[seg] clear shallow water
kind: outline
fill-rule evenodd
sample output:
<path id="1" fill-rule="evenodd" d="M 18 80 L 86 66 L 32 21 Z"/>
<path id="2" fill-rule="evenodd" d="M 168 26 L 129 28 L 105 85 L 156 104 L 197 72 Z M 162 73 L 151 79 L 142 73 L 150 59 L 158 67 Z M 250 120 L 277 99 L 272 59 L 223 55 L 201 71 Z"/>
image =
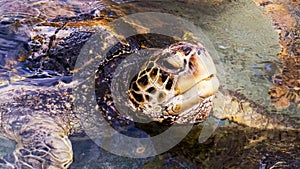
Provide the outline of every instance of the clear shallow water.
<path id="1" fill-rule="evenodd" d="M 181 1 L 145 2 L 120 3 L 120 8 L 124 10 L 127 14 L 146 11 L 165 12 L 182 17 L 192 22 L 201 28 L 209 38 L 218 53 L 220 60 L 216 60 L 217 64 L 221 65 L 218 69 L 222 83 L 227 89 L 239 90 L 250 99 L 270 107 L 269 101 L 268 90 L 272 87 L 271 76 L 279 71 L 279 59 L 277 55 L 281 49 L 278 43 L 278 35 L 272 27 L 271 22 L 255 4 L 247 0 L 240 0 L 232 2 L 226 2 L 216 1 L 220 4 L 212 4 L 199 1 L 189 1 L 185 4 Z M 294 163 L 298 165 L 299 157 L 296 149 L 299 144 L 299 137 L 292 132 L 264 132 L 240 128 L 221 129 L 209 140 L 203 144 L 197 144 L 197 136 L 201 128 L 197 128 L 179 145 L 169 152 L 153 159 L 128 159 L 111 155 L 105 152 L 89 140 L 85 141 L 74 141 L 75 160 L 71 168 L 140 168 L 144 166 L 144 168 L 186 168 L 211 167 L 220 168 L 224 166 L 230 167 L 247 166 L 247 162 L 252 166 L 259 165 L 263 166 L 267 158 L 272 162 L 281 161 Z M 105 4 L 97 1 L 70 1 L 32 1 L 23 3 L 19 1 L 1 1 L 0 5 L 4 9 L 2 17 L 6 19 L 15 15 L 21 22 L 21 27 L 17 28 L 17 32 L 30 32 L 32 27 L 44 19 L 67 16 L 72 17 L 98 7 L 105 8 Z M 17 81 L 25 76 L 29 76 L 35 73 L 27 69 L 25 65 L 13 56 L 7 58 L 7 47 L 3 47 L 2 57 L 7 61 L 1 63 L 0 79 L 3 84 L 11 83 L 11 81 Z M 278 143 L 282 149 L 275 148 L 271 142 Z M 277 155 L 281 158 L 273 158 L 277 151 L 282 151 Z M 297 113 L 295 108 L 286 113 Z M 26 22 L 30 17 L 35 18 L 30 22 Z M 22 46 L 17 50 L 27 50 Z M 3 145 L 3 153 L 8 151 Z M 266 145 L 267 149 L 259 150 Z M 294 138 L 289 141 L 285 138 Z M 16 58 L 22 58 L 22 54 Z M 11 147 L 10 142 L 7 147 Z M 289 153 L 293 155 L 287 157 Z"/>
<path id="2" fill-rule="evenodd" d="M 158 2 L 127 3 L 123 3 L 121 7 L 127 13 L 156 11 L 159 12 L 167 12 L 185 19 L 193 23 L 203 30 L 218 52 L 219 60 L 215 61 L 220 63 L 219 70 L 221 82 L 227 88 L 234 90 L 239 89 L 251 99 L 265 104 L 269 104 L 268 90 L 272 85 L 271 80 L 271 76 L 278 71 L 278 67 L 279 59 L 277 55 L 281 49 L 278 43 L 278 35 L 271 26 L 271 22 L 253 2 L 247 1 L 240 1 L 228 3 L 224 3 L 220 5 L 212 5 L 208 3 L 195 2 L 183 3 L 180 1 L 166 1 Z M 55 2 L 49 1 L 42 1 L 26 3 L 20 8 L 21 1 L 10 1 L 8 2 L 2 1 L 2 5 L 6 10 L 2 11 L 4 18 L 11 16 L 16 16 L 17 20 L 34 20 L 29 17 L 38 18 L 41 20 L 67 16 L 72 17 L 77 15 L 81 12 L 86 12 L 92 9 L 103 8 L 105 7 L 104 3 L 92 1 L 85 3 L 78 1 L 59 1 Z M 33 29 L 31 25 L 25 24 L 24 28 L 18 27 L 18 31 L 27 34 Z M 54 26 L 54 30 L 49 30 L 49 36 L 53 35 L 56 29 Z M 49 12 L 55 6 L 59 12 Z M 3 66 L 7 67 L 14 68 L 14 64 Z M 4 58 L 7 60 L 19 59 L 17 58 Z M 17 71 L 24 72 L 17 67 Z M 18 50 L 23 50 L 24 47 Z M 23 55 L 18 57 L 24 57 Z"/>
<path id="3" fill-rule="evenodd" d="M 267 103 L 268 91 L 271 86 L 270 76 L 277 71 L 276 67 L 279 62 L 278 54 L 281 48 L 278 44 L 278 35 L 274 30 L 271 24 L 271 20 L 267 18 L 259 8 L 253 2 L 244 0 L 228 3 L 226 1 L 220 5 L 212 5 L 208 3 L 194 2 L 184 3 L 180 2 L 174 3 L 170 1 L 151 3 L 147 5 L 143 3 L 133 3 L 136 8 L 129 6 L 128 10 L 134 8 L 130 13 L 148 11 L 167 12 L 185 18 L 201 28 L 213 44 L 218 53 L 222 67 L 218 72 L 223 74 L 219 76 L 223 85 L 232 90 L 240 89 L 250 98 L 254 100 L 258 100 L 263 103 Z M 261 98 L 256 97 L 261 95 Z"/>

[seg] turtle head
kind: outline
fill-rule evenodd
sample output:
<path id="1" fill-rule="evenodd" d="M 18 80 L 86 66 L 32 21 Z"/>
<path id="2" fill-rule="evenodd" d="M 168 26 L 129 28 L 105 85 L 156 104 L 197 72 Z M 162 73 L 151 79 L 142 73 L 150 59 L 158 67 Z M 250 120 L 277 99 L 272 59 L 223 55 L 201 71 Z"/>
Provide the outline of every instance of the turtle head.
<path id="1" fill-rule="evenodd" d="M 206 119 L 211 111 L 213 94 L 218 91 L 219 82 L 216 76 L 216 69 L 211 57 L 204 47 L 200 44 L 193 44 L 185 42 L 179 42 L 169 46 L 168 48 L 164 49 L 147 61 L 138 74 L 130 83 L 129 92 L 130 104 L 133 109 L 146 116 L 157 121 L 162 121 L 167 120 L 176 123 L 193 123 L 200 122 Z"/>

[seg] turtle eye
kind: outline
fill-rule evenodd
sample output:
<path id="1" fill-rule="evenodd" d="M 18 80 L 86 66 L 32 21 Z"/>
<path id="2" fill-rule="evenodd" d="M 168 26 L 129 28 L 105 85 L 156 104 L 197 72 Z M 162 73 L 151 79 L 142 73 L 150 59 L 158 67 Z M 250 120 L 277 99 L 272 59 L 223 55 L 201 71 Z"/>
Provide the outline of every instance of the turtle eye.
<path id="1" fill-rule="evenodd" d="M 182 51 L 183 51 L 185 56 L 188 56 L 192 50 L 192 48 L 188 46 L 184 46 L 182 49 Z"/>

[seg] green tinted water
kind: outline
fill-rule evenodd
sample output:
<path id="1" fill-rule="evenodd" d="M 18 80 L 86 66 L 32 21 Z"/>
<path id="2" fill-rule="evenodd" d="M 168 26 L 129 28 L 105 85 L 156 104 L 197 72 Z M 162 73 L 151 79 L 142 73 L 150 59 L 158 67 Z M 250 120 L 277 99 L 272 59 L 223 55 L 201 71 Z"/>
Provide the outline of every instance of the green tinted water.
<path id="1" fill-rule="evenodd" d="M 218 67 L 219 77 L 223 86 L 228 89 L 239 90 L 249 98 L 263 105 L 270 106 L 268 92 L 272 85 L 271 80 L 272 75 L 279 71 L 278 67 L 279 59 L 277 55 L 281 49 L 278 43 L 278 35 L 274 30 L 271 22 L 255 4 L 248 0 L 225 1 L 219 0 L 212 3 L 205 0 L 193 0 L 186 1 L 167 0 L 163 1 L 125 2 L 118 5 L 128 14 L 139 12 L 161 12 L 170 13 L 192 22 L 204 32 L 216 50 L 219 60 L 215 60 Z M 282 161 L 286 164 L 291 163 L 296 166 L 299 164 L 299 137 L 293 132 L 272 131 L 268 132 L 237 127 L 233 129 L 227 128 L 217 131 L 211 139 L 201 145 L 197 143 L 199 131 L 196 127 L 191 134 L 179 145 L 169 152 L 153 159 L 134 160 L 111 155 L 102 150 L 90 141 L 74 141 L 75 161 L 71 168 L 112 168 L 116 167 L 129 168 L 171 168 L 190 168 L 205 167 L 222 168 L 222 166 L 237 168 L 242 167 L 264 166 L 264 160 L 268 159 L 273 163 Z M 2 17 L 8 17 L 18 15 L 21 19 L 40 17 L 33 22 L 28 23 L 33 25 L 44 19 L 59 16 L 74 16 L 81 12 L 91 10 L 96 4 L 100 7 L 105 7 L 105 2 L 94 1 L 86 2 L 66 0 L 68 1 L 13 1 L 0 1 L 0 5 L 4 8 Z M 3 83 L 7 84 L 7 79 L 4 67 L 9 70 L 22 69 L 15 63 L 7 68 L 7 64 L 0 68 L 2 72 L 0 79 L 4 79 Z M 2 142 L 0 153 L 2 155 L 12 150 L 13 145 L 9 142 Z M 275 148 L 276 144 L 271 143 L 279 143 L 280 148 Z M 277 154 L 281 158 L 274 158 Z M 22 78 L 22 73 L 17 76 Z"/>

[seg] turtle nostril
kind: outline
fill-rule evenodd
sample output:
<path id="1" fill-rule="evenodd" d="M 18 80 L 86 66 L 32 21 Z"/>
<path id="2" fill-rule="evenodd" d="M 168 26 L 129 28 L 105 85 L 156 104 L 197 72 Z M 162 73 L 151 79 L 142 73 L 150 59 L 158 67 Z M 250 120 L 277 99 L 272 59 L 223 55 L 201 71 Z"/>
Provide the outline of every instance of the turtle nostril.
<path id="1" fill-rule="evenodd" d="M 205 48 L 200 47 L 199 49 L 198 47 L 197 54 L 200 55 L 205 52 Z"/>

